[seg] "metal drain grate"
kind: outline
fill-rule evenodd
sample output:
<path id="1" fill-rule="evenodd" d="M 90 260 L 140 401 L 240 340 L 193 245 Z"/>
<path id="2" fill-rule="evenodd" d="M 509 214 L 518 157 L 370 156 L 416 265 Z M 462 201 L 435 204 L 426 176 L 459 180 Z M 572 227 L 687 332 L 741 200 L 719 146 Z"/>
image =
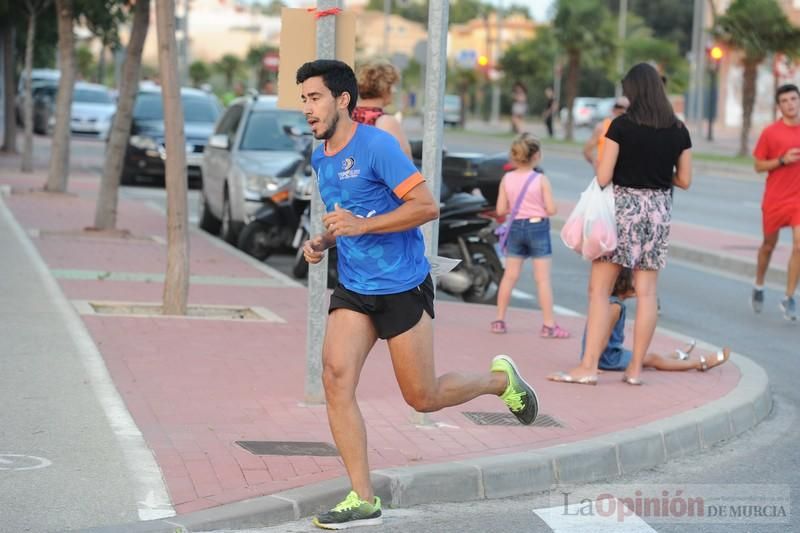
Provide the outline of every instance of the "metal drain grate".
<path id="1" fill-rule="evenodd" d="M 273 441 L 236 441 L 236 444 L 255 455 L 305 456 L 339 456 L 337 448 L 330 444 L 322 442 Z"/>
<path id="2" fill-rule="evenodd" d="M 513 426 L 521 425 L 515 416 L 510 413 L 484 412 L 462 412 L 469 420 L 478 425 Z M 556 419 L 549 415 L 545 414 L 539 414 L 532 425 L 538 427 L 549 427 L 562 428 L 566 426 Z"/>

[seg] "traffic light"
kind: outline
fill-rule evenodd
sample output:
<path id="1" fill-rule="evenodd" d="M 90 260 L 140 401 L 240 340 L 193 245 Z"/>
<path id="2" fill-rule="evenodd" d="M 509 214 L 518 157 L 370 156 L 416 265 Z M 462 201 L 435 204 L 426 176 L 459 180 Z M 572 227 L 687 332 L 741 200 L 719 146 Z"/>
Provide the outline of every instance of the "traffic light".
<path id="1" fill-rule="evenodd" d="M 484 68 L 485 69 L 489 64 L 489 58 L 485 55 L 480 55 L 477 60 L 477 62 L 480 68 Z"/>
<path id="2" fill-rule="evenodd" d="M 713 66 L 716 67 L 718 66 L 724 56 L 724 52 L 722 48 L 718 45 L 714 45 L 708 49 L 708 56 Z"/>

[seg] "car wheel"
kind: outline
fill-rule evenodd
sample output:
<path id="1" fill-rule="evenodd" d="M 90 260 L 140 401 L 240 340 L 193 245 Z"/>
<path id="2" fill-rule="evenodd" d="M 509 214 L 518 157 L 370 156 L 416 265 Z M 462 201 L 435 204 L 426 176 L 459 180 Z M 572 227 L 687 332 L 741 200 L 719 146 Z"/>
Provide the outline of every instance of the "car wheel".
<path id="1" fill-rule="evenodd" d="M 229 194 L 226 187 L 224 195 L 222 219 L 221 223 L 220 232 L 221 238 L 232 245 L 237 245 L 238 236 L 242 227 L 242 223 L 233 220 L 232 214 L 232 210 L 229 198 Z"/>
<path id="2" fill-rule="evenodd" d="M 221 220 L 213 215 L 208 205 L 208 202 L 204 194 L 201 194 L 201 215 L 199 223 L 199 228 L 211 234 L 218 234 L 221 229 Z"/>

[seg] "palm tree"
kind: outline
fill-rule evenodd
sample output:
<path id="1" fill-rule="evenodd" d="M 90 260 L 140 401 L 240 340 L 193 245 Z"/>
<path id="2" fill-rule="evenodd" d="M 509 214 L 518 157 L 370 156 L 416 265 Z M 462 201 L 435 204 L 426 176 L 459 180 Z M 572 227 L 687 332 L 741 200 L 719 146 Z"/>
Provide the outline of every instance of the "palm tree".
<path id="1" fill-rule="evenodd" d="M 242 70 L 242 60 L 238 57 L 232 54 L 225 54 L 214 64 L 214 68 L 219 72 L 224 75 L 226 82 L 226 87 L 229 91 L 232 86 L 234 77 Z"/>
<path id="2" fill-rule="evenodd" d="M 742 53 L 743 77 L 742 102 L 742 126 L 740 136 L 739 156 L 748 155 L 748 138 L 752 123 L 752 115 L 756 94 L 757 69 L 770 53 L 780 52 L 791 56 L 800 53 L 800 30 L 792 25 L 775 0 L 734 0 L 723 15 L 716 18 L 712 33 L 719 42 Z"/>
<path id="3" fill-rule="evenodd" d="M 601 0 L 558 0 L 553 24 L 557 41 L 566 54 L 568 70 L 565 89 L 568 115 L 565 137 L 569 140 L 573 140 L 573 121 L 572 106 L 577 93 L 581 64 L 584 57 L 591 54 L 607 61 L 614 56 L 615 45 L 614 38 L 616 34 L 610 13 Z"/>

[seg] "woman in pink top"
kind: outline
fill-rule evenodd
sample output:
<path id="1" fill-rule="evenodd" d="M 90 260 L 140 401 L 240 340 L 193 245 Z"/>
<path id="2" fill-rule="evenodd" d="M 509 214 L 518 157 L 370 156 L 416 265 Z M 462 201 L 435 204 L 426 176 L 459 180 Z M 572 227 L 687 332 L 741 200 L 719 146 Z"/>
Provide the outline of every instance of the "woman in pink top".
<path id="1" fill-rule="evenodd" d="M 543 322 L 540 334 L 546 338 L 568 338 L 569 333 L 556 324 L 554 318 L 552 289 L 550 280 L 551 246 L 549 217 L 555 215 L 557 211 L 549 181 L 545 175 L 535 172 L 534 167 L 541 161 L 541 147 L 539 141 L 527 133 L 523 133 L 512 144 L 509 156 L 518 168 L 505 174 L 500 184 L 496 209 L 499 216 L 510 214 L 524 190 L 524 195 L 510 227 L 507 243 L 505 271 L 498 292 L 496 320 L 491 323 L 491 332 L 496 333 L 506 333 L 505 314 L 510 301 L 511 293 L 518 279 L 525 259 L 532 258 L 534 275 L 537 286 L 538 300 L 542 310 Z"/>

